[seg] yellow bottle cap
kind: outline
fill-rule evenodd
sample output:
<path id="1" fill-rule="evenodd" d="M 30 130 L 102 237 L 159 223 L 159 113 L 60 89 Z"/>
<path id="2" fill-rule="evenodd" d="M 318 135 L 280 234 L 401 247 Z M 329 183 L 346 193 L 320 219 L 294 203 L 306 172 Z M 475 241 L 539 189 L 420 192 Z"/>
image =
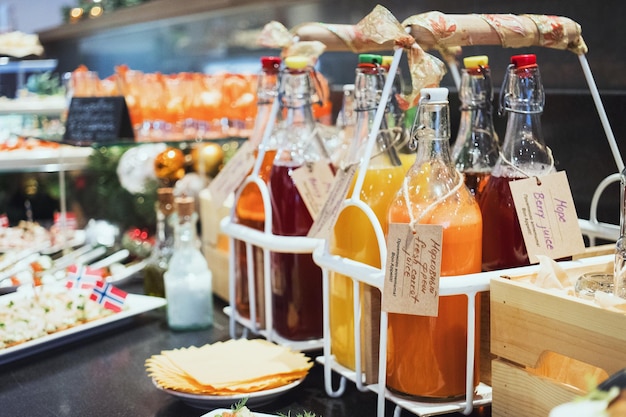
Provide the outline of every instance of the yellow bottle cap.
<path id="1" fill-rule="evenodd" d="M 382 65 L 385 66 L 390 66 L 393 60 L 393 56 L 389 56 L 387 55 L 382 57 Z"/>
<path id="2" fill-rule="evenodd" d="M 295 70 L 303 69 L 307 67 L 309 63 L 309 59 L 307 57 L 301 56 L 292 56 L 285 58 L 285 66 L 290 69 L 297 69 Z"/>
<path id="3" fill-rule="evenodd" d="M 479 55 L 481 56 L 472 56 L 464 58 L 463 62 L 465 67 L 468 68 L 488 67 L 488 56 L 484 55 Z"/>

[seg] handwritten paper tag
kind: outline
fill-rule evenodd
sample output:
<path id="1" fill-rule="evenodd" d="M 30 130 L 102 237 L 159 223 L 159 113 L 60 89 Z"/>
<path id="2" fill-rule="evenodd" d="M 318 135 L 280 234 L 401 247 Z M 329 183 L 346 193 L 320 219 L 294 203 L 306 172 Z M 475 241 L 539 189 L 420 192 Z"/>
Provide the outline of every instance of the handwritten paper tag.
<path id="1" fill-rule="evenodd" d="M 327 199 L 318 216 L 314 218 L 314 221 L 307 235 L 308 237 L 324 239 L 329 237 L 332 229 L 334 226 L 341 211 L 343 203 L 347 196 L 348 191 L 358 168 L 359 164 L 353 164 L 343 169 L 339 169 L 336 174 Z"/>
<path id="2" fill-rule="evenodd" d="M 317 218 L 327 198 L 334 180 L 334 174 L 327 160 L 321 160 L 311 163 L 306 163 L 292 172 L 292 178 L 298 191 L 310 214 L 313 219 Z"/>
<path id="3" fill-rule="evenodd" d="M 544 255 L 554 259 L 558 259 L 580 253 L 585 249 L 583 237 L 578 223 L 578 219 L 567 177 L 565 171 L 538 177 L 534 177 L 509 182 L 516 211 L 531 264 L 539 262 L 537 255 Z"/>
<path id="4" fill-rule="evenodd" d="M 252 169 L 255 162 L 255 150 L 253 145 L 247 140 L 231 158 L 226 165 L 222 168 L 218 174 L 210 183 L 208 187 L 212 199 L 218 207 L 224 204 L 229 195 L 234 192 L 245 179 Z"/>
<path id="5" fill-rule="evenodd" d="M 437 316 L 438 312 L 439 290 L 439 282 L 441 270 L 441 256 L 443 227 L 439 225 L 424 225 L 418 224 L 414 233 L 409 224 L 399 223 L 390 223 L 387 241 L 387 258 L 381 310 L 389 312 L 425 316 Z"/>

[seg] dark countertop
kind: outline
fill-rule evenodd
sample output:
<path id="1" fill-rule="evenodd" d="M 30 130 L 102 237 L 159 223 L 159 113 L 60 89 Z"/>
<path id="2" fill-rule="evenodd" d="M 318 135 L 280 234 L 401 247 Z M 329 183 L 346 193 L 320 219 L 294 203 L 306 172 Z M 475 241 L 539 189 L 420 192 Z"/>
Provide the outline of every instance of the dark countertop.
<path id="1" fill-rule="evenodd" d="M 211 411 L 191 407 L 178 399 L 155 388 L 145 371 L 144 362 L 148 357 L 161 351 L 194 345 L 198 346 L 229 338 L 227 317 L 222 311 L 225 304 L 220 300 L 215 299 L 215 325 L 209 330 L 193 332 L 173 332 L 167 328 L 164 307 L 133 318 L 121 325 L 57 347 L 0 366 L 0 416 L 23 417 L 73 416 L 105 417 L 199 417 Z M 303 383 L 269 404 L 251 409 L 258 412 L 296 416 L 297 412 L 310 411 L 321 417 L 357 416 L 376 417 L 377 394 L 370 392 L 359 392 L 349 380 L 346 385 L 346 391 L 340 398 L 329 398 L 324 391 L 323 367 L 316 363 Z M 138 278 L 121 288 L 131 292 L 141 292 Z M 386 416 L 393 415 L 394 404 L 387 402 Z M 476 411 L 475 415 L 490 415 L 490 408 Z M 311 357 L 321 356 L 321 352 L 311 352 Z M 413 415 L 404 410 L 403 415 Z"/>

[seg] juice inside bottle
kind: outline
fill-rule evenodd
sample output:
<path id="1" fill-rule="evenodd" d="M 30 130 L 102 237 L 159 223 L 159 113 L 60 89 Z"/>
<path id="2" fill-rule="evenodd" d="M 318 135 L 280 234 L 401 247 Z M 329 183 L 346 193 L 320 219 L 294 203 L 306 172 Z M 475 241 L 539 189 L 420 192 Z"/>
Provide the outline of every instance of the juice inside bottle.
<path id="1" fill-rule="evenodd" d="M 417 316 L 400 314 L 388 314 L 388 345 L 387 384 L 392 390 L 415 396 L 429 398 L 454 398 L 465 394 L 467 318 L 467 297 L 464 295 L 440 297 L 438 317 Z M 445 275 L 457 275 L 480 272 L 481 262 L 480 244 L 482 237 L 482 224 L 480 212 L 474 200 L 469 197 L 469 191 L 462 189 L 460 202 L 452 202 L 455 198 L 451 197 L 433 209 L 432 214 L 421 220 L 421 224 L 443 224 L 441 279 L 445 279 Z M 389 220 L 396 223 L 408 223 L 410 220 L 405 207 L 392 204 Z M 479 381 L 478 353 L 475 357 L 475 386 Z M 479 327 L 477 322 L 475 343 L 479 346 Z M 476 298 L 476 307 L 479 312 L 479 297 Z"/>
<path id="2" fill-rule="evenodd" d="M 278 253 L 271 252 L 272 278 L 272 306 L 274 330 L 281 336 L 290 340 L 307 340 L 321 338 L 323 329 L 322 316 L 322 271 L 314 262 L 311 254 Z M 282 236 L 305 236 L 311 227 L 313 220 L 299 193 L 291 176 L 292 171 L 300 165 L 282 165 L 275 163 L 271 170 L 270 193 L 272 197 L 273 221 L 273 233 Z"/>
<path id="3" fill-rule="evenodd" d="M 441 281 L 452 275 L 460 275 L 481 272 L 482 218 L 479 206 L 463 179 L 452 163 L 449 146 L 449 107 L 447 99 L 447 89 L 441 88 L 421 89 L 420 104 L 414 127 L 418 141 L 415 163 L 409 170 L 400 190 L 396 195 L 389 208 L 388 217 L 390 223 L 441 225 L 442 229 L 441 254 Z M 464 396 L 466 392 L 467 342 L 468 333 L 467 322 L 468 299 L 465 294 L 439 297 L 438 315 L 434 317 L 394 313 L 388 314 L 387 367 L 386 383 L 389 389 L 407 395 L 429 400 L 448 400 Z M 479 324 L 477 320 L 475 328 L 474 385 L 478 385 Z M 476 313 L 479 317 L 479 296 L 476 300 Z"/>
<path id="4" fill-rule="evenodd" d="M 241 193 L 237 202 L 233 220 L 238 223 L 260 231 L 264 230 L 265 220 L 264 206 L 261 194 L 257 185 L 253 184 L 247 184 Z M 240 315 L 246 318 L 250 318 L 250 307 L 248 289 L 248 261 L 246 255 L 246 244 L 242 241 L 235 241 L 235 258 L 237 262 L 236 273 L 237 285 L 235 285 L 237 310 Z M 264 289 L 263 252 L 262 248 L 253 246 L 253 258 L 255 282 L 257 322 L 263 323 L 265 306 L 264 297 Z M 259 172 L 259 177 L 267 184 L 272 166 L 276 153 L 276 149 L 266 150 Z"/>
<path id="5" fill-rule="evenodd" d="M 512 177 L 492 176 L 486 188 L 486 192 L 482 193 L 480 201 L 481 209 L 484 217 L 498 218 L 498 222 L 491 222 L 485 221 L 483 225 L 483 233 L 487 236 L 498 236 L 498 239 L 483 239 L 483 269 L 487 271 L 514 267 L 529 264 L 529 260 L 509 185 L 510 181 L 517 179 Z"/>
<path id="6" fill-rule="evenodd" d="M 491 172 L 475 172 L 468 171 L 464 172 L 465 183 L 472 192 L 476 197 L 480 204 L 480 196 L 483 192 L 485 188 L 491 177 Z"/>
<path id="7" fill-rule="evenodd" d="M 271 141 L 261 144 L 271 117 L 272 104 L 277 94 L 278 76 L 281 58 L 270 56 L 263 56 L 261 60 L 262 70 L 258 77 L 257 96 L 257 113 L 254 126 L 249 141 L 257 147 L 255 151 L 255 161 L 258 156 L 258 147 L 263 145 L 265 152 L 257 175 L 267 185 L 271 169 L 276 153 L 275 143 Z M 259 247 L 253 246 L 252 251 L 252 259 L 247 258 L 245 242 L 236 240 L 233 254 L 235 265 L 235 304 L 238 314 L 245 318 L 250 318 L 250 309 L 248 265 L 252 264 L 254 276 L 254 281 L 256 320 L 258 324 L 265 323 L 264 272 L 263 250 Z M 235 206 L 233 222 L 261 231 L 265 229 L 265 208 L 259 187 L 251 182 L 241 192 Z"/>
<path id="8" fill-rule="evenodd" d="M 342 210 L 335 224 L 328 249 L 331 254 L 379 268 L 381 264 L 379 243 L 373 225 L 378 223 L 385 234 L 387 227 L 387 212 L 389 204 L 403 181 L 406 171 L 401 154 L 395 147 L 404 143 L 403 114 L 391 98 L 402 91 L 392 89 L 373 145 L 368 142 L 375 120 L 376 112 L 379 107 L 385 81 L 388 75 L 384 57 L 374 54 L 360 54 L 353 88 L 354 108 L 354 124 L 352 136 L 343 163 L 360 164 L 359 169 L 364 168 L 363 159 L 369 146 L 373 146 L 358 196 L 353 195 L 359 172 L 355 176 L 347 197 L 354 197 L 369 206 L 366 210 L 350 205 Z M 350 369 L 355 369 L 355 349 L 354 282 L 351 278 L 333 271 L 330 280 L 330 315 L 331 351 L 338 363 Z M 377 374 L 379 352 L 380 290 L 361 283 L 359 304 L 361 311 L 360 323 L 362 368 L 367 382 L 373 382 Z"/>
<path id="9" fill-rule="evenodd" d="M 330 253 L 380 268 L 381 264 L 379 246 L 370 220 L 361 209 L 351 206 L 343 210 L 336 222 L 330 247 Z M 353 295 L 353 280 L 339 273 L 333 273 L 330 283 L 330 311 L 331 350 L 338 363 L 351 369 L 355 369 Z M 403 165 L 379 167 L 372 166 L 367 170 L 359 198 L 370 207 L 383 228 L 383 233 L 387 232 L 387 210 L 396 190 L 400 188 L 407 169 Z M 367 288 L 361 284 L 362 305 L 380 305 L 379 290 L 366 294 Z M 369 318 L 376 327 L 379 322 L 379 311 L 378 314 Z M 362 329 L 362 335 L 365 340 L 369 340 L 368 329 Z M 351 195 L 354 187 L 354 182 L 348 194 Z M 370 297 L 367 301 L 363 297 Z M 371 347 L 377 349 L 378 345 Z"/>
<path id="10" fill-rule="evenodd" d="M 507 69 L 501 90 L 500 106 L 508 115 L 506 131 L 500 155 L 495 166 L 490 179 L 480 197 L 479 201 L 483 214 L 483 254 L 482 269 L 487 271 L 529 265 L 529 260 L 520 225 L 515 209 L 509 185 L 511 181 L 532 177 L 540 177 L 554 172 L 554 158 L 544 142 L 540 116 L 543 110 L 545 96 L 535 55 L 534 54 L 511 56 L 511 63 Z"/>

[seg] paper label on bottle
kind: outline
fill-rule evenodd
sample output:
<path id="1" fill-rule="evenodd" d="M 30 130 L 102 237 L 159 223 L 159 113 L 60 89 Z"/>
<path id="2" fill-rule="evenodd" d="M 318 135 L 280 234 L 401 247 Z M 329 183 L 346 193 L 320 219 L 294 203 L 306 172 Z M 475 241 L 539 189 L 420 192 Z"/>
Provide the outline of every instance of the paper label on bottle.
<path id="1" fill-rule="evenodd" d="M 320 160 L 310 163 L 306 163 L 292 172 L 292 178 L 299 193 L 312 218 L 316 219 L 325 203 L 334 180 L 334 175 L 328 160 Z"/>
<path id="2" fill-rule="evenodd" d="M 324 239 L 329 237 L 334 226 L 341 211 L 343 203 L 347 196 L 348 191 L 351 185 L 359 164 L 353 164 L 343 169 L 338 169 L 324 205 L 316 218 L 314 218 L 314 222 L 309 230 L 308 237 Z"/>
<path id="3" fill-rule="evenodd" d="M 212 199 L 216 206 L 222 206 L 230 194 L 234 192 L 243 182 L 254 166 L 255 160 L 255 147 L 249 141 L 245 141 L 224 167 L 220 171 L 216 177 L 211 181 L 208 187 Z"/>
<path id="4" fill-rule="evenodd" d="M 558 259 L 584 252 L 585 246 L 567 177 L 565 171 L 557 173 L 539 177 L 531 177 L 526 179 L 513 181 L 509 183 L 516 211 L 530 262 L 535 263 L 539 262 L 537 255 L 544 255 L 554 259 Z"/>
<path id="5" fill-rule="evenodd" d="M 438 316 L 439 286 L 441 270 L 442 244 L 443 229 L 442 225 L 425 225 L 417 224 L 414 231 L 409 224 L 401 223 L 390 223 L 387 238 L 387 252 L 385 276 L 382 299 L 382 310 L 387 312 L 425 316 Z"/>

